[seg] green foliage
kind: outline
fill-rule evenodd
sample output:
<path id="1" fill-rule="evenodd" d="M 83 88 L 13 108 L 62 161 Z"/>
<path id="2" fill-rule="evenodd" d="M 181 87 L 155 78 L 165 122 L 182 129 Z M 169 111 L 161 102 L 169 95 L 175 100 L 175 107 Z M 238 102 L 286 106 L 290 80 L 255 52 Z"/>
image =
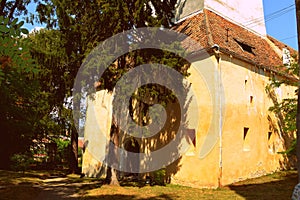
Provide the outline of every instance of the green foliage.
<path id="1" fill-rule="evenodd" d="M 82 164 L 83 154 L 83 150 L 80 148 L 78 148 L 78 167 L 81 168 L 82 168 Z"/>
<path id="2" fill-rule="evenodd" d="M 284 99 L 279 103 L 269 108 L 270 111 L 276 113 L 282 113 L 284 116 L 283 122 L 284 122 L 283 130 L 286 132 L 295 132 L 296 130 L 296 123 L 297 105 L 297 99 L 295 98 L 292 98 L 288 99 Z"/>
<path id="3" fill-rule="evenodd" d="M 23 172 L 27 170 L 28 169 L 30 165 L 33 161 L 32 157 L 27 155 L 28 154 L 24 154 L 18 153 L 20 154 L 16 154 L 12 155 L 10 159 L 11 159 L 11 168 L 16 171 L 21 171 Z"/>
<path id="4" fill-rule="evenodd" d="M 4 80 L 3 73 L 9 71 L 8 67 L 14 68 L 19 73 L 24 73 L 31 74 L 32 76 L 38 72 L 33 64 L 33 60 L 31 58 L 28 50 L 29 46 L 27 38 L 22 38 L 22 33 L 28 33 L 27 29 L 21 28 L 24 23 L 23 21 L 19 22 L 17 18 L 10 22 L 9 22 L 8 18 L 4 18 L 3 16 L 0 16 L 0 39 L 1 47 L 0 45 L 1 67 L 2 75 L 1 80 Z"/>
<path id="5" fill-rule="evenodd" d="M 57 138 L 55 139 L 54 140 L 57 146 L 56 162 L 57 161 L 59 163 L 63 163 L 68 161 L 69 155 L 69 148 L 71 143 L 70 140 L 67 139 Z"/>
<path id="6" fill-rule="evenodd" d="M 72 79 L 73 79 L 70 75 L 70 69 L 68 66 L 68 58 L 66 55 L 66 49 L 64 45 L 64 38 L 60 31 L 54 30 L 45 30 L 43 29 L 39 31 L 29 35 L 29 39 L 32 45 L 30 52 L 39 67 L 40 71 L 38 79 L 42 90 L 47 94 L 47 98 L 48 112 L 55 111 L 55 115 L 51 116 L 53 122 L 51 127 L 56 130 L 56 133 L 65 134 L 59 130 L 64 130 L 67 128 L 67 124 L 71 124 L 71 119 L 69 107 L 68 102 L 66 102 L 68 97 L 71 96 L 71 89 L 73 84 Z"/>
<path id="7" fill-rule="evenodd" d="M 172 24 L 171 22 L 174 15 L 173 11 L 177 1 L 143 0 L 135 1 L 127 0 L 125 1 L 121 0 L 111 1 L 103 0 L 91 1 L 51 0 L 52 1 L 39 2 L 37 8 L 40 21 L 46 23 L 49 29 L 57 28 L 54 30 L 40 32 L 33 36 L 35 47 L 33 51 L 34 57 L 38 59 L 41 66 L 46 69 L 45 77 L 50 78 L 49 86 L 53 91 L 53 99 L 57 100 L 55 105 L 62 104 L 64 100 L 71 95 L 71 90 L 78 70 L 85 56 L 102 41 L 117 33 L 134 28 L 145 27 L 145 26 L 168 27 Z M 129 68 L 123 64 L 115 68 L 111 68 L 104 86 L 107 89 L 111 89 L 114 84 Z M 120 60 L 124 59 L 124 55 Z"/>
<path id="8" fill-rule="evenodd" d="M 34 42 L 34 46 L 32 53 L 43 70 L 44 79 L 50 79 L 50 81 L 45 83 L 43 87 L 45 90 L 49 89 L 51 94 L 49 97 L 50 103 L 56 109 L 59 123 L 73 131 L 73 126 L 70 113 L 62 106 L 71 95 L 75 78 L 80 67 L 84 59 L 99 43 L 116 34 L 136 28 L 145 27 L 170 27 L 174 16 L 175 0 L 168 1 L 154 0 L 139 0 L 135 1 L 129 0 L 102 0 L 82 1 L 60 0 L 50 0 L 38 3 L 37 10 L 40 22 L 46 23 L 50 31 L 42 31 L 32 36 Z M 102 81 L 101 89 L 106 89 L 111 90 L 122 75 L 134 67 L 144 63 L 159 63 L 168 65 L 183 74 L 183 77 L 188 75 L 182 64 L 183 61 L 167 52 L 155 51 L 149 49 L 142 52 L 134 52 L 131 54 L 120 56 L 103 76 L 103 80 L 93 80 L 96 81 Z M 174 94 L 170 93 L 165 93 L 158 87 L 140 88 L 139 94 L 151 94 L 152 97 L 158 98 L 166 98 L 158 102 L 163 104 L 174 99 Z M 78 105 L 73 104 L 73 110 L 80 110 Z M 95 78 L 88 72 L 83 72 L 90 78 Z M 132 58 L 133 62 L 128 62 L 128 58 Z M 98 64 L 103 61 L 95 59 Z M 72 131 L 72 136 L 76 137 L 77 135 Z M 83 119 L 85 113 L 83 112 L 81 116 Z M 147 115 L 147 109 L 143 115 Z M 78 97 L 74 97 L 73 101 Z"/>
<path id="9" fill-rule="evenodd" d="M 297 85 L 298 82 L 296 78 L 297 76 L 298 78 L 299 68 L 297 61 L 295 56 L 294 59 L 296 60 L 288 67 L 286 67 L 286 70 L 282 73 L 283 77 L 289 76 L 290 78 L 278 78 L 273 77 L 270 84 L 266 86 L 266 92 L 268 93 L 274 104 L 274 105 L 269 108 L 269 112 L 270 111 L 276 114 L 280 121 L 280 125 L 284 133 L 288 133 L 291 134 L 296 132 L 296 127 L 297 105 L 297 99 L 296 97 L 292 98 L 282 99 L 283 100 L 279 103 L 274 92 L 274 89 L 278 88 L 282 85 L 298 86 Z M 295 149 L 296 147 L 296 140 L 294 140 L 291 145 L 286 151 L 280 153 L 288 154 L 292 154 L 295 155 L 296 151 Z M 297 94 L 297 90 L 296 89 L 295 94 L 296 95 Z"/>
<path id="10" fill-rule="evenodd" d="M 278 153 L 283 154 L 292 155 L 296 155 L 296 150 L 297 140 L 296 139 L 292 141 L 291 145 L 287 150 L 282 152 L 278 152 Z"/>
<path id="11" fill-rule="evenodd" d="M 166 169 L 164 168 L 161 169 L 153 172 L 153 181 L 152 185 L 159 185 L 163 186 L 167 183 L 165 182 L 166 176 Z"/>
<path id="12" fill-rule="evenodd" d="M 3 160 L 2 165 L 8 165 L 10 155 L 16 152 L 20 152 L 28 150 L 35 129 L 39 127 L 39 123 L 37 123 L 40 117 L 39 112 L 43 106 L 40 105 L 43 94 L 39 93 L 39 85 L 36 77 L 39 71 L 34 64 L 29 53 L 30 46 L 26 38 L 22 37 L 21 32 L 27 32 L 22 29 L 23 22 L 18 22 L 18 18 L 11 21 L 7 18 L 0 16 L 0 24 L 1 28 L 0 33 L 0 97 L 0 125 L 2 129 L 1 134 L 1 141 L 0 150 L 1 160 Z"/>
<path id="13" fill-rule="evenodd" d="M 25 16 L 28 12 L 26 8 L 26 6 L 32 1 L 30 0 L 1 0 L 0 3 L 0 16 L 4 16 L 10 20 L 12 20 L 15 16 L 19 16 L 23 14 L 25 14 Z M 34 0 L 35 2 L 37 1 L 35 0 Z"/>

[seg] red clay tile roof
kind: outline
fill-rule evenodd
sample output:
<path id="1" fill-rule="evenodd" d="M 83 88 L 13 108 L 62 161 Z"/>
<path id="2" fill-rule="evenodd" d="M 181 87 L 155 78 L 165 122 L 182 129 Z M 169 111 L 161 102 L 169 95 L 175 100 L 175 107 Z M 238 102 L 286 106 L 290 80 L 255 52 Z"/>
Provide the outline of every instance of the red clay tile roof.
<path id="1" fill-rule="evenodd" d="M 296 57 L 298 52 L 294 49 L 279 41 L 271 36 L 267 35 L 267 38 L 273 43 L 280 49 L 282 50 L 284 48 L 288 48 L 288 49 L 290 52 L 291 56 L 295 56 L 296 54 Z"/>
<path id="2" fill-rule="evenodd" d="M 203 48 L 207 47 L 211 47 L 210 46 L 208 43 L 208 38 L 207 29 L 204 18 L 204 14 L 202 13 L 200 13 L 188 19 L 183 21 L 179 24 L 176 25 L 173 29 L 188 36 L 194 40 L 200 43 L 200 44 Z"/>
<path id="3" fill-rule="evenodd" d="M 78 147 L 82 149 L 84 145 L 84 138 L 79 137 L 78 140 Z"/>
<path id="4" fill-rule="evenodd" d="M 275 71 L 283 71 L 282 64 L 282 57 L 275 51 L 274 47 L 277 46 L 281 52 L 282 48 L 286 45 L 269 36 L 265 38 L 250 31 L 245 28 L 231 22 L 209 10 L 205 9 L 203 11 L 196 15 L 186 19 L 175 26 L 174 30 L 185 34 L 200 43 L 203 48 L 210 48 L 214 44 L 219 45 L 221 52 L 229 53 L 232 55 L 261 67 L 263 67 Z M 269 44 L 271 40 L 275 44 L 273 47 Z M 294 49 L 290 48 L 291 54 L 296 52 Z"/>

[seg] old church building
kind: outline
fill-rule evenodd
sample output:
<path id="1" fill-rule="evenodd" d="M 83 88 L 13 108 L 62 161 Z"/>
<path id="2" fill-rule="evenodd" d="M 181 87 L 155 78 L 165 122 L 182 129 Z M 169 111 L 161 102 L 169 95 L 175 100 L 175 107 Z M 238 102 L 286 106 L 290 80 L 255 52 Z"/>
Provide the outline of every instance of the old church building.
<path id="1" fill-rule="evenodd" d="M 240 0 L 178 0 L 175 19 L 176 23 L 172 29 L 176 31 L 187 35 L 196 41 L 208 52 L 210 56 L 195 58 L 190 69 L 189 81 L 196 97 L 190 104 L 187 114 L 189 135 L 193 136 L 192 144 L 186 153 L 180 158 L 178 168 L 171 176 L 171 182 L 194 187 L 216 187 L 229 184 L 246 179 L 260 176 L 290 167 L 292 162 L 286 155 L 278 154 L 288 148 L 294 136 L 290 133 L 286 133 L 281 129 L 282 117 L 278 114 L 269 111 L 270 107 L 286 98 L 291 98 L 295 96 L 295 87 L 283 85 L 278 88 L 268 88 L 271 78 L 296 80 L 293 76 L 289 75 L 284 72 L 292 61 L 291 57 L 296 51 L 273 38 L 267 35 L 264 21 L 263 0 L 257 0 L 248 1 Z M 82 170 L 87 176 L 96 176 L 100 174 L 101 166 L 106 150 L 106 141 L 98 137 L 99 131 L 99 126 L 109 135 L 111 124 L 111 104 L 113 96 L 105 91 L 98 91 L 95 99 L 89 101 L 85 129 L 85 138 L 88 142 L 84 152 Z M 197 70 L 197 66 L 202 66 L 213 62 L 213 67 L 201 70 L 202 77 Z"/>

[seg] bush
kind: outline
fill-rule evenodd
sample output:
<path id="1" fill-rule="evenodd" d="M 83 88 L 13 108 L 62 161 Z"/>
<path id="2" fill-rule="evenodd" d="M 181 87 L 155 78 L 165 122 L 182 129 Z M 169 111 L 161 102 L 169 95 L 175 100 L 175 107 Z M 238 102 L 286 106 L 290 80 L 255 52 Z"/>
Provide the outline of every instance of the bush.
<path id="1" fill-rule="evenodd" d="M 15 154 L 11 156 L 10 161 L 11 159 L 11 169 L 17 171 L 22 171 L 22 172 L 26 171 L 32 162 L 33 161 L 31 157 L 26 154 L 24 154 L 18 153 L 20 154 Z"/>
<path id="2" fill-rule="evenodd" d="M 66 163 L 69 159 L 69 147 L 71 143 L 70 140 L 66 139 L 58 138 L 53 140 L 55 141 L 55 142 L 57 146 L 56 158 L 56 162 L 60 164 L 62 164 Z"/>
<path id="3" fill-rule="evenodd" d="M 163 169 L 158 170 L 154 172 L 153 173 L 153 181 L 151 185 L 159 185 L 163 186 L 165 185 L 166 169 L 163 168 Z"/>

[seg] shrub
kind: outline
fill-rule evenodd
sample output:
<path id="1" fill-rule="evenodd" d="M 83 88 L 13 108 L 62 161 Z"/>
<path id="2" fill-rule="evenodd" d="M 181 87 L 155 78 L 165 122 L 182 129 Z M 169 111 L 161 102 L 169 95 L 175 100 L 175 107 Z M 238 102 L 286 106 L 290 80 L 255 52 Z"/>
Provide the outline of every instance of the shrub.
<path id="1" fill-rule="evenodd" d="M 69 147 L 71 143 L 70 140 L 66 139 L 58 138 L 53 140 L 55 141 L 55 142 L 57 146 L 57 147 L 56 161 L 59 163 L 64 163 L 68 161 L 69 159 Z"/>
<path id="2" fill-rule="evenodd" d="M 159 185 L 163 186 L 165 185 L 166 169 L 164 168 L 161 169 L 154 172 L 153 173 L 153 180 L 152 185 Z"/>
<path id="3" fill-rule="evenodd" d="M 26 171 L 32 162 L 33 161 L 31 157 L 26 154 L 18 153 L 20 154 L 15 154 L 11 156 L 10 161 L 11 159 L 11 166 L 12 170 L 18 171 L 22 171 L 22 172 Z"/>

